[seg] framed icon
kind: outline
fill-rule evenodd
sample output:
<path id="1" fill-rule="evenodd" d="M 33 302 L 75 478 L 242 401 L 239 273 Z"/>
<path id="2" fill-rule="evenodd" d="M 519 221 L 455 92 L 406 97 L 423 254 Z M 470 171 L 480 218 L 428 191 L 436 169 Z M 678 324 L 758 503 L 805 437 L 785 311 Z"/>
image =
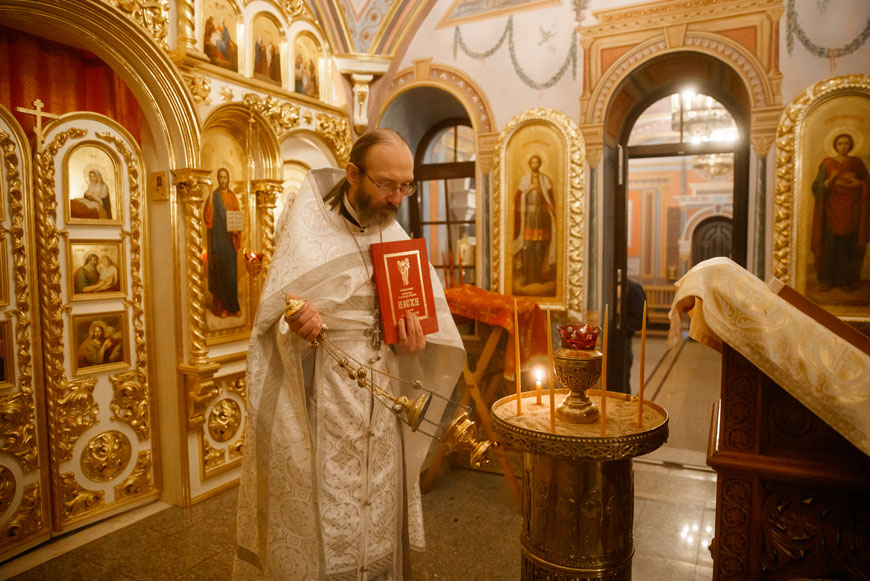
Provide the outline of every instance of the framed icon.
<path id="1" fill-rule="evenodd" d="M 130 357 L 128 323 L 128 314 L 124 311 L 71 316 L 72 347 L 75 351 L 72 361 L 73 375 L 89 374 L 112 369 L 130 367 Z"/>
<path id="2" fill-rule="evenodd" d="M 70 275 L 67 277 L 69 297 L 73 300 L 87 300 L 126 296 L 125 267 L 125 255 L 122 241 L 90 240 L 80 241 L 70 241 L 67 246 L 67 264 Z"/>
<path id="3" fill-rule="evenodd" d="M 65 160 L 64 169 L 66 220 L 68 224 L 122 224 L 120 197 L 120 176 L 115 156 L 101 144 L 94 142 L 84 142 L 70 151 Z"/>

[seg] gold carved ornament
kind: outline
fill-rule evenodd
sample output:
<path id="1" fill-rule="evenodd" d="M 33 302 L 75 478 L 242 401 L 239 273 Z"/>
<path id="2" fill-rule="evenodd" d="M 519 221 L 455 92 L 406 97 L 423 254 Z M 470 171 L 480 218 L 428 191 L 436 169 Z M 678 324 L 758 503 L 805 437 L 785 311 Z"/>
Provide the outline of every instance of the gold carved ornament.
<path id="1" fill-rule="evenodd" d="M 211 102 L 210 94 L 211 90 L 211 83 L 208 79 L 196 74 L 183 74 L 183 77 L 195 103 L 209 105 Z"/>
<path id="2" fill-rule="evenodd" d="M 104 504 L 104 492 L 88 490 L 79 485 L 73 472 L 60 474 L 63 513 L 61 517 L 63 522 L 68 522 L 78 516 Z"/>
<path id="3" fill-rule="evenodd" d="M 25 474 L 38 468 L 39 454 L 36 434 L 32 368 L 32 329 L 30 317 L 30 291 L 28 283 L 27 236 L 24 228 L 25 220 L 24 199 L 19 168 L 20 163 L 15 143 L 6 132 L 0 129 L 0 140 L 6 177 L 10 218 L 10 227 L 6 230 L 11 237 L 14 282 L 16 299 L 15 308 L 6 309 L 6 315 L 15 320 L 15 349 L 18 371 L 16 376 L 18 392 L 0 398 L 0 450 L 15 457 Z"/>
<path id="4" fill-rule="evenodd" d="M 224 398 L 216 403 L 209 414 L 208 425 L 209 434 L 214 441 L 222 443 L 230 441 L 237 433 L 242 424 L 243 413 L 240 405 L 234 399 Z"/>
<path id="5" fill-rule="evenodd" d="M 234 393 L 240 397 L 244 401 L 246 401 L 247 396 L 245 375 L 241 375 L 233 380 L 228 382 L 225 387 L 228 393 Z"/>
<path id="6" fill-rule="evenodd" d="M 260 114 L 269 122 L 276 134 L 280 134 L 298 125 L 300 120 L 300 110 L 299 106 L 288 102 L 282 101 L 273 96 L 268 96 L 264 98 L 254 93 L 247 93 L 243 95 L 242 103 L 252 111 Z"/>
<path id="7" fill-rule="evenodd" d="M 792 268 L 797 246 L 793 242 L 795 222 L 795 213 L 798 195 L 795 191 L 797 180 L 796 169 L 799 165 L 798 141 L 805 117 L 816 105 L 838 93 L 857 90 L 867 94 L 870 90 L 870 75 L 853 74 L 835 77 L 818 82 L 808 88 L 795 98 L 783 111 L 777 131 L 776 144 L 776 180 L 774 202 L 773 275 L 787 284 L 794 284 L 795 273 Z"/>
<path id="8" fill-rule="evenodd" d="M 56 226 L 57 197 L 54 188 L 55 167 L 54 160 L 61 147 L 71 138 L 80 138 L 87 134 L 87 129 L 73 128 L 58 133 L 42 152 L 36 154 L 36 194 L 35 198 L 37 233 L 36 253 L 42 257 L 38 270 L 39 285 L 40 315 L 42 321 L 44 370 L 47 389 L 48 417 L 51 454 L 56 464 L 72 459 L 72 452 L 76 442 L 82 433 L 97 423 L 98 406 L 93 397 L 93 390 L 98 377 L 91 377 L 76 381 L 68 381 L 64 373 L 65 351 L 61 277 L 59 262 L 59 233 Z"/>
<path id="9" fill-rule="evenodd" d="M 121 474 L 130 461 L 132 454 L 132 448 L 129 438 L 121 432 L 114 430 L 110 430 L 97 435 L 88 442 L 80 458 L 80 463 L 83 474 L 93 482 L 109 482 Z"/>
<path id="10" fill-rule="evenodd" d="M 25 473 L 37 469 L 39 465 L 38 456 L 38 443 L 36 435 L 33 400 L 32 396 L 22 392 L 17 392 L 0 397 L 0 451 L 9 454 L 15 458 Z M 4 511 L 0 510 L 0 515 Z"/>
<path id="11" fill-rule="evenodd" d="M 203 239 L 203 204 L 209 193 L 210 181 L 207 170 L 189 169 L 175 171 L 175 182 L 183 210 L 185 225 L 185 260 L 188 283 L 189 336 L 190 340 L 188 362 L 180 367 L 185 376 L 187 398 L 187 426 L 189 431 L 195 431 L 202 427 L 206 420 L 205 413 L 210 402 L 220 393 L 220 389 L 213 380 L 213 373 L 221 366 L 209 358 L 206 340 L 205 303 L 205 282 L 202 259 Z"/>
<path id="12" fill-rule="evenodd" d="M 244 420 L 244 411 L 237 401 L 228 397 L 222 397 L 210 410 L 206 424 L 207 434 L 204 429 L 200 434 L 201 474 L 203 479 L 211 478 L 236 465 L 233 461 L 241 458 L 244 440 L 242 428 Z M 217 388 L 220 393 L 235 394 L 244 401 L 246 392 L 244 374 L 235 374 L 217 379 Z M 216 448 L 211 445 L 207 436 L 208 434 L 214 442 L 220 443 L 231 442 L 227 447 Z"/>
<path id="13" fill-rule="evenodd" d="M 0 465 L 0 514 L 4 514 L 11 505 L 15 495 L 16 485 L 16 481 L 12 472 L 4 466 Z"/>
<path id="14" fill-rule="evenodd" d="M 43 516 L 41 506 L 39 483 L 35 482 L 25 487 L 16 512 L 7 522 L 6 526 L 0 530 L 0 537 L 10 543 L 24 538 L 43 527 Z"/>
<path id="15" fill-rule="evenodd" d="M 18 367 L 17 382 L 19 391 L 29 396 L 27 404 L 33 412 L 32 330 L 31 321 L 29 314 L 31 294 L 28 283 L 27 235 L 24 227 L 25 221 L 24 197 L 19 170 L 19 160 L 15 148 L 15 144 L 4 131 L 0 130 L 0 146 L 3 152 L 3 162 L 6 174 L 11 227 L 7 230 L 11 236 L 13 267 L 16 301 L 16 309 L 6 309 L 7 316 L 14 316 L 16 333 L 15 341 Z"/>
<path id="16" fill-rule="evenodd" d="M 322 113 L 317 113 L 317 130 L 322 137 L 330 146 L 336 158 L 338 166 L 342 166 L 346 164 L 349 156 L 351 145 L 351 136 L 349 126 L 347 119 L 335 117 Z"/>
<path id="17" fill-rule="evenodd" d="M 115 499 L 118 500 L 124 498 L 137 496 L 147 491 L 155 489 L 151 475 L 151 450 L 140 450 L 137 459 L 136 465 L 131 473 L 122 483 L 115 486 Z"/>
<path id="18" fill-rule="evenodd" d="M 204 434 L 201 435 L 202 457 L 202 465 L 204 475 L 208 475 L 208 473 L 221 466 L 226 463 L 226 452 L 222 449 L 216 449 L 209 444 Z"/>
<path id="19" fill-rule="evenodd" d="M 126 373 L 111 376 L 110 380 L 113 386 L 114 396 L 109 405 L 114 418 L 129 425 L 136 433 L 140 442 L 149 439 L 150 433 L 150 409 L 147 382 L 144 374 L 138 371 L 131 371 Z"/>
<path id="20" fill-rule="evenodd" d="M 283 0 L 283 8 L 288 17 L 295 18 L 303 16 L 310 16 L 310 14 L 304 0 Z"/>
<path id="21" fill-rule="evenodd" d="M 282 184 L 279 182 L 275 183 L 266 183 L 256 190 L 256 195 L 257 211 L 259 222 L 261 246 L 261 253 L 265 256 L 262 262 L 263 268 L 263 277 L 268 270 L 268 266 L 274 254 L 275 244 L 274 246 L 275 223 L 274 210 L 279 195 L 282 191 Z"/>
<path id="22" fill-rule="evenodd" d="M 176 184 L 179 196 L 184 208 L 185 228 L 185 255 L 188 284 L 188 298 L 191 320 L 190 331 L 191 335 L 190 362 L 194 365 L 201 363 L 206 364 L 210 362 L 207 356 L 205 311 L 204 278 L 202 262 L 203 232 L 203 220 L 202 205 L 209 194 L 210 181 L 206 170 L 194 170 L 190 172 L 177 172 Z"/>
<path id="23" fill-rule="evenodd" d="M 585 216 L 584 189 L 584 162 L 585 156 L 583 139 L 577 127 L 565 113 L 545 108 L 533 108 L 519 114 L 512 119 L 501 133 L 496 148 L 496 163 L 493 182 L 494 203 L 492 271 L 492 285 L 494 289 L 501 288 L 503 271 L 510 272 L 511 254 L 503 255 L 503 250 L 510 247 L 510 241 L 502 242 L 504 223 L 507 215 L 505 201 L 509 199 L 508 184 L 502 184 L 507 143 L 516 131 L 525 125 L 538 122 L 550 125 L 565 138 L 566 177 L 564 201 L 566 217 L 558 226 L 564 228 L 566 254 L 564 260 L 565 281 L 564 285 L 566 308 L 578 312 L 583 312 L 582 302 L 584 267 L 584 220 Z"/>
<path id="24" fill-rule="evenodd" d="M 168 29 L 167 25 L 169 14 L 169 0 L 102 0 L 107 4 L 119 10 L 145 30 L 164 50 L 168 50 Z"/>

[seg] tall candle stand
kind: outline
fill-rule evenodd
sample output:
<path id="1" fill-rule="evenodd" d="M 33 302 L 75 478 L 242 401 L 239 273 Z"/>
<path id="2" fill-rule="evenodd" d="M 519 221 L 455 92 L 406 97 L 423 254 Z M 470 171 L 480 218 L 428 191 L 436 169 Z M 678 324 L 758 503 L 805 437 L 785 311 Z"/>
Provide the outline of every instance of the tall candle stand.
<path id="1" fill-rule="evenodd" d="M 601 371 L 601 353 L 594 350 L 593 328 L 577 324 L 571 328 L 561 327 L 562 345 L 554 358 L 556 377 L 565 388 L 557 390 L 556 397 L 563 398 L 562 413 L 557 412 L 556 431 L 551 430 L 550 409 L 546 406 L 533 406 L 534 391 L 500 398 L 492 407 L 493 428 L 503 445 L 523 453 L 523 527 L 521 535 L 522 565 L 521 580 L 528 581 L 545 579 L 598 580 L 626 580 L 631 578 L 631 564 L 634 551 L 632 534 L 634 510 L 633 458 L 652 452 L 666 442 L 668 435 L 668 416 L 666 410 L 653 402 L 645 402 L 642 425 L 637 427 L 637 398 L 618 392 L 588 389 L 598 384 Z M 603 396 L 607 398 L 607 436 L 600 435 L 599 405 Z M 522 415 L 516 414 L 518 396 L 527 401 Z"/>

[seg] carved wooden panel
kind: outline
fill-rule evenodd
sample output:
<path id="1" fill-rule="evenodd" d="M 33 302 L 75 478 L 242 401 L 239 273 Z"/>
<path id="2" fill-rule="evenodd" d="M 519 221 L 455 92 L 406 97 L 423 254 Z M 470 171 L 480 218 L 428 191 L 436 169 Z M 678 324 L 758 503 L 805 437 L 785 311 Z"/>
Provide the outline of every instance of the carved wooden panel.
<path id="1" fill-rule="evenodd" d="M 864 579 L 870 557 L 870 459 L 729 346 L 723 345 L 723 368 L 718 433 L 714 433 L 708 463 L 718 472 L 715 538 L 712 545 L 715 580 L 736 580 L 814 578 Z"/>
<path id="2" fill-rule="evenodd" d="M 155 500 L 158 491 L 155 471 L 154 430 L 146 321 L 147 214 L 141 156 L 137 144 L 127 131 L 110 119 L 90 112 L 65 115 L 47 127 L 42 155 L 37 156 L 35 204 L 37 249 L 39 253 L 38 284 L 43 351 L 44 384 L 53 498 L 53 519 L 58 530 L 68 530 L 131 506 Z"/>
<path id="3" fill-rule="evenodd" d="M 49 458 L 39 444 L 45 437 L 42 413 L 34 379 L 34 351 L 33 320 L 36 297 L 33 291 L 35 264 L 35 250 L 32 243 L 31 183 L 32 173 L 28 141 L 20 127 L 8 111 L 0 106 L 0 562 L 49 536 L 50 521 L 47 505 L 49 491 L 47 463 Z"/>

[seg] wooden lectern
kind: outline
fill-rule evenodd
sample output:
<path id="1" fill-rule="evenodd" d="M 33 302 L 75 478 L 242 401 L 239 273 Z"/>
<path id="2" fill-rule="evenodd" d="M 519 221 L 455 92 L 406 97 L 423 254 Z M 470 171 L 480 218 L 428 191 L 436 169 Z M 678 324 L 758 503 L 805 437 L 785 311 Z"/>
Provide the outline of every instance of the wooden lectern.
<path id="1" fill-rule="evenodd" d="M 707 463 L 717 471 L 717 491 L 715 535 L 711 548 L 715 580 L 792 579 L 796 578 L 867 579 L 870 574 L 870 459 L 725 342 L 722 351 L 721 397 L 714 409 L 708 446 Z M 776 280 L 768 285 L 779 296 L 870 356 L 870 339 Z"/>

